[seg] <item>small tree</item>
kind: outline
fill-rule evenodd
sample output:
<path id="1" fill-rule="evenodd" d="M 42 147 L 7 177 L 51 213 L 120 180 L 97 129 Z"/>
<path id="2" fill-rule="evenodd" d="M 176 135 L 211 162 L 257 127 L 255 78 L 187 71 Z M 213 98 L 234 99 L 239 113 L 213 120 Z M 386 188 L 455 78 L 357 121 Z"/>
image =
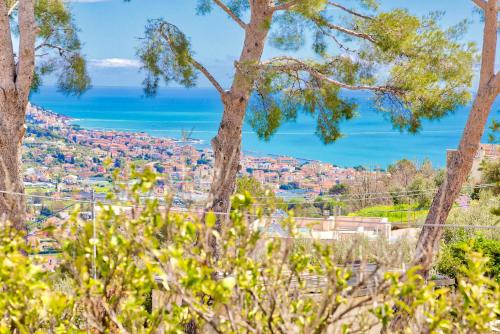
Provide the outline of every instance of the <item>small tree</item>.
<path id="1" fill-rule="evenodd" d="M 57 72 L 58 86 L 61 91 L 79 94 L 89 87 L 89 78 L 86 73 L 85 62 L 80 53 L 81 48 L 71 16 L 62 0 L 0 0 L 0 91 L 0 163 L 0 188 L 3 192 L 0 197 L 0 215 L 12 222 L 15 228 L 25 229 L 25 201 L 22 195 L 24 191 L 21 161 L 21 150 L 24 133 L 26 128 L 25 117 L 30 91 L 40 86 L 42 75 Z M 19 43 L 18 52 L 14 52 L 13 37 L 18 37 Z"/>
<path id="2" fill-rule="evenodd" d="M 356 103 L 342 94 L 344 90 L 373 92 L 378 109 L 385 113 L 398 128 L 415 132 L 420 128 L 422 119 L 432 119 L 441 117 L 467 101 L 470 95 L 467 90 L 472 78 L 473 46 L 464 47 L 458 41 L 463 25 L 444 30 L 439 29 L 435 15 L 420 19 L 401 9 L 384 12 L 378 11 L 375 0 L 360 0 L 361 10 L 350 9 L 337 2 L 324 0 L 296 0 L 282 1 L 260 0 L 199 0 L 199 14 L 207 14 L 215 6 L 224 11 L 245 33 L 240 57 L 235 61 L 234 76 L 230 87 L 227 91 L 206 68 L 195 59 L 189 40 L 179 28 L 162 19 L 151 20 L 146 28 L 144 41 L 139 53 L 146 75 L 144 86 L 148 94 L 156 93 L 161 80 L 178 82 L 188 87 L 194 86 L 199 73 L 203 74 L 220 94 L 224 110 L 218 133 L 212 141 L 215 158 L 214 175 L 206 210 L 228 213 L 240 164 L 242 129 L 246 111 L 250 111 L 249 121 L 261 138 L 269 139 L 283 122 L 297 119 L 298 110 L 317 118 L 316 132 L 325 143 L 331 143 L 341 136 L 339 125 L 355 115 Z M 313 48 L 320 60 L 305 60 L 291 57 L 289 52 L 304 46 L 308 34 L 314 35 Z M 261 58 L 267 42 L 284 51 L 282 56 L 265 60 Z M 249 22 L 244 22 L 244 17 L 249 17 Z"/>

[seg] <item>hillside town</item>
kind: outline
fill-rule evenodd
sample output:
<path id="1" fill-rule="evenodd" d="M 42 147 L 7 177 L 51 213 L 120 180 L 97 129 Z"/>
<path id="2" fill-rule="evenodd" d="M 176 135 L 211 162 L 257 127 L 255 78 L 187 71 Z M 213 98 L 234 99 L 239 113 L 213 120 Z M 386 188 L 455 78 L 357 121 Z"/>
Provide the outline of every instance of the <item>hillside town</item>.
<path id="1" fill-rule="evenodd" d="M 164 183 L 156 189 L 159 195 L 171 191 L 200 200 L 204 199 L 209 189 L 214 157 L 211 149 L 185 141 L 166 138 L 156 138 L 144 133 L 139 133 L 84 129 L 74 124 L 70 118 L 31 105 L 28 109 L 28 127 L 25 142 L 26 149 L 24 155 L 26 169 L 25 180 L 27 187 L 45 189 L 55 194 L 89 191 L 92 187 L 98 192 L 105 193 L 110 184 L 112 169 L 127 166 L 133 163 L 140 167 L 149 167 L 165 177 Z M 319 161 L 306 161 L 286 156 L 251 156 L 246 154 L 242 156 L 240 174 L 250 176 L 274 191 L 277 195 L 285 198 L 298 197 L 311 199 L 328 192 L 336 184 L 348 184 L 360 177 L 369 174 L 378 175 L 384 171 L 367 171 L 361 167 L 353 168 L 343 168 Z M 105 167 L 105 162 L 109 162 L 110 168 Z"/>

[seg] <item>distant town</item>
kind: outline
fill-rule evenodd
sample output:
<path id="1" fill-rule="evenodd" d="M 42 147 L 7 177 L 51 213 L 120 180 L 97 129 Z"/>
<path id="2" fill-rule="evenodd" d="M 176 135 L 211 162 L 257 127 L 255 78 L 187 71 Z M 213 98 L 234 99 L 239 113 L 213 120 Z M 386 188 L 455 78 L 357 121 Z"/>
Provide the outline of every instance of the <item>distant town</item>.
<path id="1" fill-rule="evenodd" d="M 28 127 L 24 143 L 26 147 L 23 158 L 25 165 L 25 181 L 27 188 L 48 190 L 55 195 L 73 193 L 77 196 L 85 196 L 92 188 L 99 194 L 105 194 L 112 182 L 110 169 L 124 167 L 133 163 L 141 168 L 148 167 L 165 176 L 164 183 L 156 189 L 159 195 L 171 191 L 195 201 L 204 201 L 209 190 L 214 156 L 211 149 L 197 147 L 193 139 L 180 140 L 165 138 L 158 138 L 142 133 L 86 129 L 74 124 L 71 119 L 36 106 L 30 106 L 27 113 Z M 276 195 L 285 198 L 307 198 L 312 199 L 327 192 L 337 184 L 349 184 L 361 176 L 366 177 L 367 173 L 380 174 L 384 171 L 366 171 L 361 167 L 343 168 L 319 161 L 307 161 L 287 156 L 257 156 L 243 155 L 240 174 L 250 176 L 274 191 Z M 107 160 L 111 168 L 104 167 Z"/>

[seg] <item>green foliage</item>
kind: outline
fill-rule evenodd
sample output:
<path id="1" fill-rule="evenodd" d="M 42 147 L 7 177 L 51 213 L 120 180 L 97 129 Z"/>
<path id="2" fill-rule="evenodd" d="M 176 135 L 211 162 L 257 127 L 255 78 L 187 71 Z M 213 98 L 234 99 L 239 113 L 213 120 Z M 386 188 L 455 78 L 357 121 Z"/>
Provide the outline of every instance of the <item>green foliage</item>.
<path id="1" fill-rule="evenodd" d="M 397 281 L 397 275 L 387 274 L 386 279 L 392 280 L 391 295 L 400 296 L 395 302 L 403 317 L 416 318 L 420 312 L 426 315 L 420 328 L 411 324 L 405 324 L 406 330 L 410 332 L 451 333 L 465 333 L 469 332 L 478 333 L 490 332 L 492 330 L 489 324 L 497 319 L 500 313 L 500 306 L 498 298 L 499 284 L 484 275 L 487 259 L 478 253 L 468 250 L 466 264 L 460 267 L 460 275 L 457 280 L 457 291 L 450 301 L 448 296 L 450 292 L 448 288 L 435 288 L 432 283 L 426 285 L 421 277 L 415 274 L 415 268 L 408 271 L 406 280 L 402 283 Z M 394 313 L 394 308 L 391 308 L 391 304 L 384 303 L 372 311 L 382 322 L 383 327 L 386 327 Z"/>
<path id="2" fill-rule="evenodd" d="M 345 185 L 343 184 L 336 184 L 336 185 L 329 189 L 328 193 L 331 195 L 341 195 L 345 193 L 346 193 L 347 189 Z"/>
<path id="3" fill-rule="evenodd" d="M 374 20 L 363 21 L 361 29 L 373 37 L 375 46 L 364 49 L 367 58 L 390 67 L 387 84 L 397 89 L 399 93 L 393 94 L 379 94 L 376 101 L 381 111 L 386 112 L 395 126 L 415 133 L 420 128 L 422 119 L 435 119 L 443 116 L 464 104 L 471 98 L 467 88 L 471 83 L 473 74 L 471 70 L 474 60 L 475 49 L 473 45 L 462 46 L 457 40 L 464 27 L 465 22 L 442 31 L 437 22 L 441 15 L 432 15 L 419 19 L 403 10 L 396 10 L 377 15 Z"/>
<path id="4" fill-rule="evenodd" d="M 405 222 L 418 221 L 423 219 L 427 216 L 428 210 L 422 209 L 416 204 L 411 205 L 405 204 L 401 204 L 397 205 L 380 205 L 368 207 L 362 209 L 355 212 L 349 213 L 349 216 L 374 217 L 384 217 L 388 218 L 389 222 Z"/>
<path id="5" fill-rule="evenodd" d="M 42 77 L 52 73 L 56 73 L 58 87 L 61 92 L 79 95 L 86 91 L 90 86 L 90 78 L 87 72 L 86 62 L 81 53 L 81 44 L 77 35 L 77 30 L 70 12 L 65 2 L 60 0 L 41 0 L 35 2 L 35 16 L 38 29 L 38 42 L 36 48 L 38 57 L 32 82 L 32 88 L 35 92 L 42 83 Z"/>
<path id="6" fill-rule="evenodd" d="M 246 0 L 230 0 L 228 1 L 224 1 L 227 6 L 232 12 L 236 14 L 236 16 L 241 16 L 243 12 L 249 9 L 249 2 Z M 211 12 L 213 5 L 213 0 L 198 0 L 198 2 L 196 10 L 199 15 L 205 15 Z"/>
<path id="7" fill-rule="evenodd" d="M 412 201 L 417 203 L 418 208 L 429 208 L 433 199 L 434 189 L 436 188 L 436 184 L 435 180 L 430 179 L 423 176 L 417 176 L 410 185 L 408 189 L 412 194 Z"/>
<path id="8" fill-rule="evenodd" d="M 325 0 L 303 0 L 285 10 L 276 11 L 268 25 L 260 27 L 268 32 L 270 44 L 284 51 L 284 55 L 269 62 L 255 61 L 237 64 L 237 72 L 247 77 L 246 87 L 250 83 L 252 96 L 248 109 L 250 115 L 247 119 L 260 138 L 268 141 L 283 123 L 296 121 L 299 111 L 317 119 L 316 133 L 326 145 L 342 137 L 340 128 L 343 122 L 353 118 L 356 114 L 357 105 L 343 93 L 342 89 L 371 91 L 378 109 L 389 119 L 396 128 L 413 132 L 420 130 L 423 120 L 440 118 L 467 103 L 470 98 L 469 87 L 472 81 L 472 66 L 475 61 L 476 48 L 472 45 L 464 45 L 458 41 L 466 27 L 465 21 L 446 29 L 439 26 L 440 13 L 432 13 L 425 17 L 420 18 L 402 9 L 395 9 L 387 12 L 379 11 L 377 0 L 357 1 L 356 16 L 340 10 L 345 16 L 339 15 L 339 8 Z M 194 85 L 199 68 L 196 64 L 187 39 L 180 30 L 161 20 L 150 22 L 146 28 L 145 40 L 139 52 L 146 74 L 144 84 L 147 94 L 155 94 L 161 77 L 168 82 L 172 80 L 187 86 Z M 290 58 L 287 53 L 296 51 L 309 43 L 319 57 L 313 61 Z M 248 0 L 233 0 L 223 2 L 236 16 L 241 17 L 243 12 L 250 9 Z M 199 0 L 197 8 L 198 14 L 208 14 L 214 6 L 213 1 Z M 285 5 L 290 1 L 277 1 L 275 5 Z M 164 28 L 167 39 L 160 35 Z M 308 36 L 313 36 L 313 41 L 308 43 Z"/>
<path id="9" fill-rule="evenodd" d="M 72 93 L 78 95 L 82 93 L 90 87 L 90 78 L 86 71 L 86 61 L 82 56 L 78 54 L 74 54 L 66 59 L 61 65 L 62 69 L 58 78 L 58 87 L 60 91 L 68 93 Z"/>
<path id="10" fill-rule="evenodd" d="M 278 32 L 275 31 L 271 33 L 270 39 L 271 45 L 285 51 L 296 51 L 305 45 L 306 41 L 305 31 L 307 30 L 302 17 L 292 12 L 287 12 L 282 15 L 275 17 L 274 23 L 282 27 L 287 27 Z"/>
<path id="11" fill-rule="evenodd" d="M 497 208 L 500 201 L 500 196 L 494 196 L 490 193 L 486 191 L 480 192 L 480 198 L 477 200 L 471 200 L 468 208 L 464 208 L 456 207 L 452 209 L 446 223 L 449 224 L 469 226 L 471 227 L 460 229 L 454 228 L 445 230 L 443 237 L 446 243 L 454 243 L 468 240 L 473 238 L 476 236 L 476 232 L 480 232 L 486 238 L 500 240 L 500 232 L 497 230 L 478 230 L 473 228 L 474 225 L 491 226 L 499 226 L 500 220 L 498 216 L 495 212 L 495 208 Z"/>
<path id="12" fill-rule="evenodd" d="M 500 138 L 498 135 L 500 132 L 500 122 L 494 119 L 493 119 L 491 124 L 489 128 L 490 129 L 490 133 L 488 135 L 488 141 L 491 143 L 500 144 Z M 497 113 L 500 113 L 500 111 L 497 111 Z"/>
<path id="13" fill-rule="evenodd" d="M 286 206 L 284 200 L 276 197 L 275 193 L 270 189 L 268 189 L 257 180 L 255 178 L 247 176 L 242 177 L 237 179 L 236 186 L 236 193 L 244 195 L 257 201 L 258 208 L 255 213 L 264 212 L 267 214 L 272 214 L 274 210 L 281 209 L 286 209 Z"/>
<path id="14" fill-rule="evenodd" d="M 298 73 L 283 71 L 279 68 L 270 68 L 257 74 L 258 76 L 255 80 L 255 93 L 250 103 L 249 110 L 250 114 L 248 119 L 249 123 L 261 139 L 269 140 L 283 123 L 297 120 L 297 109 L 309 115 L 315 116 L 317 120 L 316 133 L 324 143 L 331 143 L 340 138 L 341 134 L 339 127 L 341 123 L 354 117 L 357 105 L 350 100 L 341 97 L 339 87 L 310 77 L 302 78 Z M 349 63 L 349 60 L 339 57 L 339 62 Z M 333 66 L 327 70 L 335 72 L 337 67 Z"/>
<path id="15" fill-rule="evenodd" d="M 142 45 L 138 51 L 138 54 L 143 64 L 143 69 L 147 74 L 143 83 L 145 92 L 149 96 L 156 94 L 161 78 L 167 83 L 171 81 L 178 82 L 187 87 L 193 86 L 197 77 L 197 73 L 192 63 L 192 53 L 189 41 L 186 37 L 177 27 L 163 20 L 159 19 L 149 21 L 146 27 L 145 38 Z"/>
<path id="16" fill-rule="evenodd" d="M 465 235 L 462 241 L 456 241 L 442 246 L 439 261 L 437 264 L 436 269 L 440 272 L 446 275 L 454 278 L 458 276 L 462 267 L 467 263 L 469 254 L 468 250 L 469 248 L 476 252 L 479 252 L 487 258 L 485 261 L 485 269 L 488 276 L 500 283 L 500 240 L 488 239 L 480 235 L 470 239 Z"/>
<path id="17" fill-rule="evenodd" d="M 471 201 L 467 209 L 457 208 L 452 210 L 447 220 L 447 224 L 464 225 L 470 225 L 470 228 L 450 228 L 445 230 L 439 258 L 436 268 L 441 272 L 452 277 L 458 276 L 461 266 L 467 263 L 468 251 L 471 249 L 482 254 L 488 258 L 485 263 L 487 275 L 493 279 L 500 281 L 500 231 L 493 229 L 474 229 L 473 225 L 490 226 L 499 226 L 500 221 L 494 210 L 498 205 L 499 199 L 498 195 L 494 196 L 490 191 L 482 191 L 478 200 Z"/>
<path id="18" fill-rule="evenodd" d="M 187 323 L 196 323 L 200 332 L 241 333 L 253 329 L 261 333 L 328 333 L 333 329 L 345 332 L 357 331 L 366 332 L 379 325 L 384 330 L 396 315 L 404 316 L 404 332 L 487 332 L 499 315 L 500 287 L 485 275 L 487 260 L 478 253 L 467 251 L 465 264 L 457 282 L 457 291 L 435 287 L 416 274 L 418 268 L 409 269 L 404 277 L 394 270 L 390 255 L 382 258 L 359 255 L 360 271 L 369 263 L 375 267 L 373 274 L 360 276 L 354 267 L 338 265 L 337 248 L 328 243 L 300 240 L 295 233 L 296 227 L 292 218 L 279 223 L 291 238 L 272 238 L 266 235 L 268 220 L 261 214 L 258 219 L 265 224 L 263 229 L 253 229 L 254 218 L 248 214 L 254 201 L 246 195 L 234 195 L 233 208 L 229 217 L 231 224 L 219 232 L 215 230 L 216 214 L 208 213 L 202 222 L 195 216 L 170 212 L 169 197 L 164 201 L 145 199 L 159 176 L 148 169 L 141 173 L 133 169 L 128 172 L 131 182 L 118 182 L 106 201 L 115 201 L 117 196 L 129 198 L 131 202 L 113 206 L 105 204 L 101 205 L 95 224 L 79 220 L 77 211 L 62 230 L 71 232 L 68 237 L 58 234 L 62 246 L 61 265 L 54 274 L 42 271 L 35 258 L 26 256 L 23 238 L 2 225 L 0 249 L 0 278 L 3 283 L 0 304 L 0 333 L 84 333 L 88 332 L 111 333 L 156 333 L 161 329 L 168 333 L 183 333 Z M 213 257 L 213 239 L 220 245 L 221 257 Z M 370 294 L 360 297 L 365 283 L 370 285 Z"/>
<path id="19" fill-rule="evenodd" d="M 64 314 L 66 308 L 71 309 L 71 300 L 58 291 L 54 291 L 47 280 L 48 276 L 36 262 L 41 259 L 26 255 L 28 250 L 23 236 L 19 232 L 7 225 L 3 224 L 0 231 L 0 282 L 2 282 L 2 298 L 0 298 L 0 333 L 45 333 L 45 329 L 54 330 L 64 328 L 64 324 L 67 320 Z"/>
<path id="20" fill-rule="evenodd" d="M 500 195 L 500 160 L 496 160 L 488 161 L 487 160 L 482 162 L 480 169 L 481 171 L 481 184 L 488 184 L 495 185 L 491 188 L 490 188 L 494 195 Z"/>
<path id="21" fill-rule="evenodd" d="M 339 72 L 355 74 L 356 80 L 347 83 L 366 84 L 388 88 L 380 91 L 374 90 L 375 100 L 379 110 L 385 114 L 397 128 L 415 132 L 421 128 L 421 119 L 435 119 L 443 116 L 464 104 L 471 98 L 468 89 L 472 81 L 472 65 L 475 60 L 475 49 L 473 45 L 461 45 L 458 41 L 465 29 L 465 21 L 447 29 L 440 29 L 438 22 L 441 17 L 439 13 L 431 13 L 428 17 L 419 18 L 401 9 L 396 9 L 389 12 L 377 12 L 369 18 L 348 17 L 346 26 L 341 27 L 329 9 L 320 8 L 305 10 L 300 6 L 291 12 L 284 13 L 275 20 L 278 27 L 271 36 L 275 46 L 288 50 L 291 42 L 295 48 L 305 43 L 293 43 L 303 40 L 309 26 L 313 31 L 315 38 L 312 48 L 324 57 L 330 59 L 327 50 L 331 48 L 327 41 L 333 39 L 335 46 L 348 55 L 357 66 L 340 66 Z M 343 76 L 326 72 L 321 72 L 340 81 Z M 341 29 L 331 28 L 332 24 Z M 347 33 L 343 33 L 343 28 L 347 28 Z"/>

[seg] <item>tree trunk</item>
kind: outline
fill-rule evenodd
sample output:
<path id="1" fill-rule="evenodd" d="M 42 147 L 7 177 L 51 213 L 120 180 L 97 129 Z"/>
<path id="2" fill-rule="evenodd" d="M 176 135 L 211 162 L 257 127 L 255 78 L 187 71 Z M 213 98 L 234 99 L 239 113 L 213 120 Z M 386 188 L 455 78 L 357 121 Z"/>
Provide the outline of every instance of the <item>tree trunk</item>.
<path id="1" fill-rule="evenodd" d="M 34 71 L 35 53 L 35 44 L 38 31 L 35 17 L 34 0 L 19 0 L 18 19 L 18 34 L 19 46 L 17 54 L 17 64 L 15 60 L 10 27 L 10 15 L 6 6 L 6 2 L 0 0 L 0 192 L 0 218 L 10 221 L 17 230 L 26 230 L 25 218 L 26 210 L 21 160 L 22 148 L 22 142 L 25 131 L 25 115 Z"/>
<path id="2" fill-rule="evenodd" d="M 447 159 L 447 170 L 445 179 L 434 198 L 428 215 L 424 224 L 431 226 L 424 226 L 420 234 L 415 253 L 413 264 L 420 266 L 419 274 L 427 278 L 432 265 L 432 260 L 437 252 L 440 240 L 442 236 L 446 220 L 466 178 L 469 174 L 476 154 L 492 107 L 500 88 L 500 74 L 495 74 L 495 61 L 497 38 L 497 0 L 474 1 L 484 11 L 485 23 L 483 33 L 481 68 L 478 92 L 474 102 L 457 151 L 453 151 Z M 407 320 L 402 314 L 398 313 L 389 326 L 391 332 L 401 332 Z"/>
<path id="3" fill-rule="evenodd" d="M 0 216 L 3 221 L 8 220 L 17 230 L 26 230 L 26 224 L 25 219 L 26 207 L 24 193 L 23 175 L 21 166 L 22 142 L 25 130 L 25 111 L 26 107 L 19 104 L 16 92 L 6 93 L 3 100 L 0 104 L 0 192 Z"/>
<path id="4" fill-rule="evenodd" d="M 420 274 L 426 278 L 431 267 L 433 258 L 437 251 L 440 239 L 443 233 L 444 224 L 466 178 L 469 174 L 476 154 L 493 104 L 499 92 L 499 86 L 500 74 L 495 74 L 495 63 L 497 43 L 497 0 L 479 1 L 480 6 L 484 13 L 485 22 L 483 32 L 482 56 L 478 92 L 474 102 L 457 151 L 451 156 L 447 164 L 447 173 L 444 181 L 434 198 L 428 215 L 425 224 L 440 226 L 424 226 L 419 238 L 413 264 L 421 266 Z"/>
<path id="5" fill-rule="evenodd" d="M 221 233 L 226 214 L 230 212 L 230 198 L 235 189 L 237 174 L 240 169 L 242 130 L 245 114 L 253 87 L 253 82 L 237 65 L 231 89 L 222 96 L 224 110 L 217 136 L 212 139 L 212 146 L 215 157 L 214 172 L 206 210 L 217 214 L 216 229 Z M 238 64 L 254 64 L 260 62 L 269 30 L 269 24 L 273 13 L 267 0 L 255 0 L 252 4 L 251 20 L 246 29 L 243 49 Z M 210 243 L 215 259 L 219 259 L 219 253 L 217 242 L 214 237 Z"/>
<path id="6" fill-rule="evenodd" d="M 478 150 L 480 143 L 490 112 L 493 103 L 496 97 L 496 89 L 491 83 L 484 87 L 480 87 L 479 92 L 475 100 L 457 151 L 453 152 L 450 157 L 447 166 L 447 172 L 444 181 L 433 200 L 430 210 L 425 223 L 431 225 L 423 228 L 418 241 L 414 261 L 414 265 L 421 266 L 420 274 L 426 277 L 432 265 L 432 260 L 437 251 L 444 228 L 444 224 L 465 180 L 469 174 L 471 170 L 474 158 Z"/>

